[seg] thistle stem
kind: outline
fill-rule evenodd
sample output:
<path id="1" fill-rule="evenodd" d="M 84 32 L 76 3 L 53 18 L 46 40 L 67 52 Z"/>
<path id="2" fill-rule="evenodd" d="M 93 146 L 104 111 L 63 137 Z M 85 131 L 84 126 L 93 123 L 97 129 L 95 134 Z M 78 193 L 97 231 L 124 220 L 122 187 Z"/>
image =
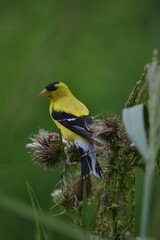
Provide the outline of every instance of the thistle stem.
<path id="1" fill-rule="evenodd" d="M 144 179 L 144 189 L 142 205 L 141 225 L 140 234 L 142 239 L 146 238 L 147 237 L 147 233 L 149 222 L 150 208 L 151 200 L 152 190 L 153 180 L 155 164 L 151 161 L 147 161 L 149 162 L 146 165 L 146 171 Z"/>

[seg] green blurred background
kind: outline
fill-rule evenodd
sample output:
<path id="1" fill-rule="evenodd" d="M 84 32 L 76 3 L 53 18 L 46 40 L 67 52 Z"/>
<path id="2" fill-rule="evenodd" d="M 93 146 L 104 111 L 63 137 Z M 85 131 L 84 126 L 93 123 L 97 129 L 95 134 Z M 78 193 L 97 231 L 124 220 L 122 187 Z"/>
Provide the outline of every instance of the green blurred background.
<path id="1" fill-rule="evenodd" d="M 26 178 L 33 188 L 42 207 L 48 211 L 53 204 L 50 195 L 59 179 L 60 171 L 46 171 L 32 164 L 31 157 L 27 152 L 25 146 L 30 135 L 37 132 L 40 127 L 50 131 L 55 130 L 48 112 L 48 101 L 37 96 L 45 85 L 53 81 L 65 81 L 76 96 L 86 104 L 93 115 L 104 113 L 121 115 L 122 109 L 130 91 L 142 73 L 144 65 L 149 62 L 154 48 L 160 49 L 160 2 L 156 0 L 135 0 L 107 1 L 83 0 L 79 1 L 55 0 L 35 0 L 21 1 L 1 0 L 0 6 L 0 96 L 1 122 L 0 126 L 1 138 L 0 146 L 1 150 L 0 171 L 0 188 L 1 194 L 18 199 L 26 203 L 30 204 L 25 182 Z M 35 224 L 8 211 L 0 206 L 0 239 L 8 240 L 13 239 L 35 239 Z M 159 208 L 160 192 L 157 181 L 155 185 L 152 212 L 153 217 L 151 232 L 153 236 L 158 236 L 160 230 L 158 228 L 160 220 Z M 142 174 L 137 172 L 137 192 L 136 196 L 137 202 L 136 214 L 137 224 L 136 228 L 139 229 L 139 220 L 140 202 L 142 187 Z"/>

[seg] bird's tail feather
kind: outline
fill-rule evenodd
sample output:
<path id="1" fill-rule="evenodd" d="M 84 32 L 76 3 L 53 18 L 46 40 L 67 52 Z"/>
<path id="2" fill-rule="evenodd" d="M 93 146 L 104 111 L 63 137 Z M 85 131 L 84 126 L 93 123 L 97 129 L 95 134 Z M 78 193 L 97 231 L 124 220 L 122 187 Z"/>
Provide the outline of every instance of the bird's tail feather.
<path id="1" fill-rule="evenodd" d="M 82 147 L 79 146 L 80 155 L 81 159 L 81 172 L 82 178 L 84 178 L 88 177 L 92 174 L 93 174 L 97 177 L 102 178 L 103 176 L 102 177 L 102 172 L 99 164 L 96 158 L 95 149 L 94 152 L 85 151 Z"/>

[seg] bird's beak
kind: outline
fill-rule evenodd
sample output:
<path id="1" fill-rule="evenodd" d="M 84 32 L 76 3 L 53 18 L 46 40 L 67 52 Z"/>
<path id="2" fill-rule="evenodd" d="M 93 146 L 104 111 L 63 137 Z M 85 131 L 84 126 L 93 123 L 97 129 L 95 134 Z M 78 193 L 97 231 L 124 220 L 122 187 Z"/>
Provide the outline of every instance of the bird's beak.
<path id="1" fill-rule="evenodd" d="M 48 93 L 47 89 L 45 89 L 38 95 L 43 96 L 49 96 L 49 91 Z"/>

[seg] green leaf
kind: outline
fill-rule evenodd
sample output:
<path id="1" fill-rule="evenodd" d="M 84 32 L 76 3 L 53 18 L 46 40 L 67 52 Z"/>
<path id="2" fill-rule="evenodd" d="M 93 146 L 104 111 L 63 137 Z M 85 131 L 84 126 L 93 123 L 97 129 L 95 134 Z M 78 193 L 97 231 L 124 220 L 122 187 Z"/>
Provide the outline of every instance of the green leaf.
<path id="1" fill-rule="evenodd" d="M 33 211 L 36 224 L 37 232 L 37 236 L 38 240 L 44 240 L 42 239 L 47 240 L 52 239 L 46 223 L 46 220 L 45 220 L 43 212 L 39 204 L 35 194 L 29 183 L 26 180 L 26 183 L 28 191 L 30 198 Z M 39 219 L 39 215 L 41 216 Z"/>
<path id="2" fill-rule="evenodd" d="M 147 138 L 145 129 L 144 118 L 144 108 L 143 104 L 142 104 L 131 107 L 123 109 L 123 120 L 125 128 L 126 131 L 128 136 L 132 143 L 133 143 L 140 153 L 144 158 L 144 159 L 148 159 L 148 153 Z"/>
<path id="3" fill-rule="evenodd" d="M 83 237 L 84 233 L 81 232 L 76 229 L 70 224 L 63 220 L 62 220 L 56 216 L 56 218 L 53 214 L 49 214 L 47 211 L 46 213 L 43 209 L 43 213 L 45 217 L 46 223 L 48 227 L 48 228 L 53 230 L 61 236 L 64 236 L 64 240 L 65 238 L 69 238 L 71 240 L 80 240 L 84 239 Z M 24 218 L 30 221 L 35 221 L 33 214 L 32 208 L 28 205 L 19 199 L 17 199 L 11 196 L 8 196 L 4 194 L 0 193 L 0 209 L 6 210 L 6 211 L 16 215 L 22 218 Z M 37 217 L 38 221 L 41 221 L 41 215 L 38 211 Z M 89 233 L 85 233 L 86 238 L 89 239 Z"/>

